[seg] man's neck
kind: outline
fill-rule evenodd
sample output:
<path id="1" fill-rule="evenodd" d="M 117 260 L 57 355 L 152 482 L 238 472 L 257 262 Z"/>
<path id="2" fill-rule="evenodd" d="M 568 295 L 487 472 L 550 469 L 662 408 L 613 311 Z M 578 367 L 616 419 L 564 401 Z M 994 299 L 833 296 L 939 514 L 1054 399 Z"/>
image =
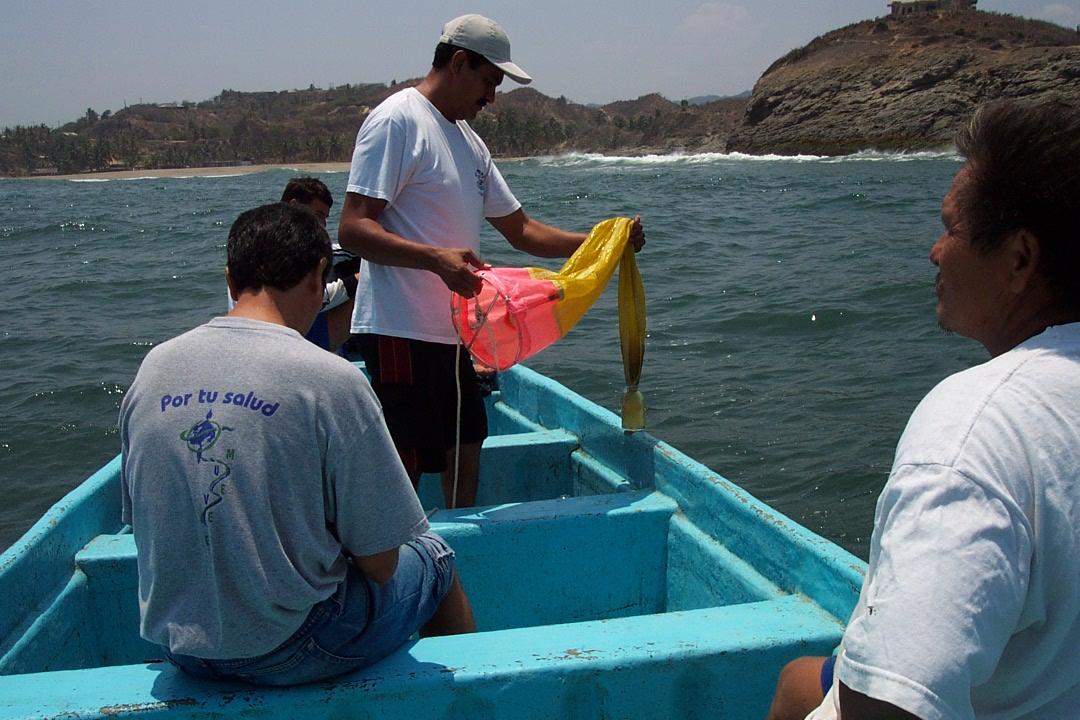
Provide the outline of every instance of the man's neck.
<path id="1" fill-rule="evenodd" d="M 1080 321 L 1076 313 L 1052 306 L 1047 301 L 1032 308 L 1017 309 L 1006 317 L 1003 325 L 1004 333 L 993 343 L 983 343 L 993 358 L 1010 350 L 1045 331 L 1049 327 L 1068 324 Z"/>
<path id="2" fill-rule="evenodd" d="M 445 77 L 441 72 L 432 69 L 424 79 L 415 87 L 449 122 L 453 123 L 457 121 L 448 110 L 451 106 L 449 102 L 450 96 Z"/>
<path id="3" fill-rule="evenodd" d="M 257 292 L 242 292 L 237 300 L 233 309 L 228 313 L 228 317 L 240 317 L 288 327 L 302 334 L 306 333 L 309 327 L 303 327 L 305 323 L 310 327 L 310 318 L 306 321 L 295 313 L 288 312 L 289 304 L 283 299 L 281 291 L 265 288 Z"/>

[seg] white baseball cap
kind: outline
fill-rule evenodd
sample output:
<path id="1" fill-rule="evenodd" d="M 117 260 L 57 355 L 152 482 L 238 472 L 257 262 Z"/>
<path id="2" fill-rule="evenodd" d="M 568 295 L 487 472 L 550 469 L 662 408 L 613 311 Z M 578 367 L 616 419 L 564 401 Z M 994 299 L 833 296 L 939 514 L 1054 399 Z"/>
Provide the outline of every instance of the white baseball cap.
<path id="1" fill-rule="evenodd" d="M 444 26 L 439 42 L 470 50 L 480 54 L 513 80 L 521 84 L 529 84 L 532 79 L 524 70 L 511 61 L 510 42 L 505 30 L 496 22 L 486 17 L 476 14 L 466 14 L 450 21 Z"/>

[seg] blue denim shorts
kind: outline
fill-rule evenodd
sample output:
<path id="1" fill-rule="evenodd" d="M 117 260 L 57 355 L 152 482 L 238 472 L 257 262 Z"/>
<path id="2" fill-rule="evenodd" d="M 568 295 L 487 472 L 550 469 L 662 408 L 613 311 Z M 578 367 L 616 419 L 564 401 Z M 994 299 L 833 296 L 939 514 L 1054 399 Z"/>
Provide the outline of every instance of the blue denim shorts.
<path id="1" fill-rule="evenodd" d="M 326 312 L 320 312 L 316 317 L 311 327 L 305 336 L 309 341 L 326 350 L 331 350 L 330 345 L 328 319 Z"/>
<path id="2" fill-rule="evenodd" d="M 837 655 L 834 654 L 826 659 L 821 669 L 820 676 L 820 680 L 823 696 L 828 694 L 832 686 L 834 677 L 834 672 Z"/>
<path id="3" fill-rule="evenodd" d="M 270 652 L 257 657 L 220 660 L 211 660 L 165 652 L 166 657 L 185 672 L 200 678 L 243 681 L 263 685 L 283 686 L 317 681 L 366 667 L 385 657 L 401 646 L 432 617 L 451 586 L 454 570 L 454 552 L 440 536 L 429 531 L 401 547 L 397 568 L 391 580 L 383 585 L 368 580 L 350 563 L 346 578 L 331 596 L 313 607 L 303 625 L 286 641 Z"/>

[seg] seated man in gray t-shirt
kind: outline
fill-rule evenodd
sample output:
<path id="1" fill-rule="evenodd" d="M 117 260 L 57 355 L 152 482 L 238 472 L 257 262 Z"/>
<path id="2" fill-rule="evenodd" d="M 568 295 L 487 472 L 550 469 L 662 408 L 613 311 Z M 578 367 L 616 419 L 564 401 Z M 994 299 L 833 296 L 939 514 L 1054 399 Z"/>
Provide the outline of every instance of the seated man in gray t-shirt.
<path id="1" fill-rule="evenodd" d="M 475 630 L 468 601 L 455 574 L 453 552 L 430 528 L 385 427 L 381 409 L 362 373 L 350 363 L 303 340 L 322 304 L 324 279 L 331 256 L 330 240 L 315 214 L 302 208 L 279 203 L 244 212 L 233 225 L 228 240 L 227 281 L 237 301 L 233 311 L 150 350 L 121 406 L 123 516 L 133 527 L 138 553 L 141 635 L 163 647 L 168 658 L 192 675 L 282 685 L 314 681 L 369 665 L 395 650 L 413 634 L 450 634 Z"/>

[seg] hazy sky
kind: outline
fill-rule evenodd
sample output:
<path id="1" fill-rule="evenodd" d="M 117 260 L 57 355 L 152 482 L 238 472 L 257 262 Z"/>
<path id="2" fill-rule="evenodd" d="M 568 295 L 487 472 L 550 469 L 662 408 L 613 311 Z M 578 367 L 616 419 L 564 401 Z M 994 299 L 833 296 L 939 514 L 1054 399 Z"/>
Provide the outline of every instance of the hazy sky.
<path id="1" fill-rule="evenodd" d="M 605 102 L 659 92 L 673 100 L 708 94 L 731 95 L 748 89 L 775 58 L 831 29 L 887 13 L 887 0 L 739 0 L 707 2 L 700 0 L 563 0 L 532 2 L 517 0 L 379 0 L 323 0 L 309 4 L 287 0 L 0 0 L 0 126 L 43 123 L 54 126 L 81 116 L 87 108 L 119 110 L 127 103 L 206 100 L 224 90 L 276 90 L 417 77 L 425 73 L 443 23 L 456 15 L 475 11 L 498 20 L 511 36 L 514 60 L 534 77 L 534 87 L 551 96 L 564 95 L 576 102 Z M 1053 21 L 1071 28 L 1080 25 L 1080 0 L 979 0 L 979 8 Z"/>

